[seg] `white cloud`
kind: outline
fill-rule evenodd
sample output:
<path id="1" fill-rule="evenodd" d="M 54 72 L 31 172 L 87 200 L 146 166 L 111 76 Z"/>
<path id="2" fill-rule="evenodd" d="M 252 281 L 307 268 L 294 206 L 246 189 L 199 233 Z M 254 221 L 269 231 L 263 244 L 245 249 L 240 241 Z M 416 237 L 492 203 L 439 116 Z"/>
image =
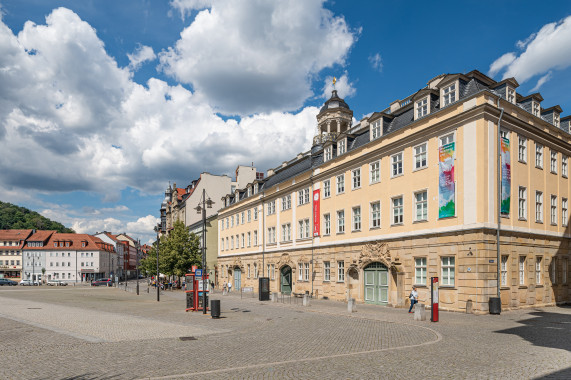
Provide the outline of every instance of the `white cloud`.
<path id="1" fill-rule="evenodd" d="M 196 10 L 200 10 L 212 7 L 213 0 L 172 0 L 170 3 L 171 7 L 179 11 L 183 21 L 187 15 L 191 13 L 191 11 Z"/>
<path id="2" fill-rule="evenodd" d="M 357 92 L 353 86 L 349 81 L 347 71 L 342 76 L 336 79 L 335 89 L 337 90 L 339 97 L 343 98 L 347 98 L 352 96 Z M 331 76 L 325 77 L 322 95 L 323 99 L 329 99 L 331 96 L 333 88 L 333 77 Z"/>
<path id="3" fill-rule="evenodd" d="M 129 67 L 133 70 L 139 69 L 142 64 L 147 61 L 151 61 L 157 58 L 153 50 L 150 46 L 139 45 L 132 54 L 127 54 L 130 62 Z"/>
<path id="4" fill-rule="evenodd" d="M 373 68 L 374 69 L 380 72 L 382 72 L 383 68 L 383 64 L 381 55 L 378 53 L 368 57 L 370 63 Z"/>
<path id="5" fill-rule="evenodd" d="M 529 91 L 532 92 L 538 91 L 541 86 L 545 83 L 550 80 L 552 76 L 552 72 L 550 70 L 548 73 L 540 78 L 536 84 L 536 86 Z"/>
<path id="6" fill-rule="evenodd" d="M 512 52 L 508 52 L 510 53 L 506 53 L 497 59 L 490 65 L 490 69 L 489 70 L 488 75 L 492 77 L 494 76 L 500 71 L 511 64 L 516 58 L 515 54 Z"/>
<path id="7" fill-rule="evenodd" d="M 323 69 L 337 64 L 344 65 L 346 56 L 356 37 L 349 29 L 343 17 L 335 17 L 331 11 L 323 8 L 323 0 L 289 1 L 285 0 L 273 1 L 246 0 L 237 2 L 229 0 L 214 0 L 210 8 L 199 12 L 192 23 L 181 33 L 181 37 L 174 47 L 159 54 L 162 70 L 182 82 L 189 84 L 219 112 L 229 115 L 246 115 L 263 112 L 297 110 L 311 95 L 311 78 Z M 186 6 L 194 9 L 206 3 L 196 1 L 177 1 L 172 4 L 184 12 Z"/>
<path id="8" fill-rule="evenodd" d="M 571 66 L 571 15 L 556 23 L 545 24 L 538 33 L 530 35 L 526 40 L 517 42 L 518 47 L 526 48 L 518 57 L 513 53 L 507 53 L 494 62 L 490 68 L 490 75 L 494 75 L 502 69 L 506 68 L 502 78 L 515 77 L 518 82 L 523 83 L 527 81 L 531 78 L 538 75 L 543 75 L 551 70 L 560 70 Z M 514 59 L 510 61 L 506 58 L 509 54 L 513 55 Z M 504 61 L 499 62 L 503 57 Z"/>

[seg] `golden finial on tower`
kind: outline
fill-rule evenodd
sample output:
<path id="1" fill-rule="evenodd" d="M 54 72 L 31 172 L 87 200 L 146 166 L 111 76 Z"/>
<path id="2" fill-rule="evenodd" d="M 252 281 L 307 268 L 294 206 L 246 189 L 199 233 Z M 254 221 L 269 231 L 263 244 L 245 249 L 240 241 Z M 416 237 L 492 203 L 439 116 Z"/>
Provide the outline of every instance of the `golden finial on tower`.
<path id="1" fill-rule="evenodd" d="M 332 80 L 333 84 L 334 89 L 335 89 L 335 85 L 337 80 L 336 77 L 333 77 L 333 82 Z"/>

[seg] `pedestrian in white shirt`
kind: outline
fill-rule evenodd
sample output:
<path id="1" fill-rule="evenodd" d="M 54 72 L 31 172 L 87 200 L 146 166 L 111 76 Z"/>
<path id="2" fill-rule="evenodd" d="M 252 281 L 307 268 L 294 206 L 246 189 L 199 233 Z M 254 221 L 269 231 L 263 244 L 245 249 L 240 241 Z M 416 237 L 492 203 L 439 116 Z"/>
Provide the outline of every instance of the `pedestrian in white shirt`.
<path id="1" fill-rule="evenodd" d="M 411 302 L 409 310 L 409 313 L 412 313 L 412 309 L 415 304 L 418 303 L 418 294 L 416 288 L 416 286 L 413 286 L 409 297 Z"/>

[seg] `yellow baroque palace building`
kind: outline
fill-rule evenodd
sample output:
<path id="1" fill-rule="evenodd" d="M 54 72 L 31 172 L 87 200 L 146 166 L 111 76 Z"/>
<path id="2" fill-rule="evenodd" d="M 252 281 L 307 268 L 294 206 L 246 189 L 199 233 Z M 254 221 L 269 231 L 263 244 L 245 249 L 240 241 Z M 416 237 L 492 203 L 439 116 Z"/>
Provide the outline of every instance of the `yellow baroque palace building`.
<path id="1" fill-rule="evenodd" d="M 439 304 L 442 309 L 479 312 L 487 312 L 490 297 L 496 297 L 499 288 L 503 309 L 564 303 L 570 300 L 569 279 L 569 157 L 571 153 L 570 116 L 562 118 L 560 106 L 543 108 L 541 95 L 537 93 L 525 97 L 517 93 L 518 82 L 512 78 L 497 82 L 476 70 L 466 74 L 447 74 L 431 79 L 423 89 L 379 112 L 373 112 L 354 125 L 350 107 L 334 91 L 317 116 L 317 132 L 310 150 L 268 172 L 266 178 L 254 181 L 222 198 L 223 206 L 218 215 L 218 275 L 221 282 L 231 282 L 235 291 L 247 286 L 258 290 L 258 277 L 270 277 L 271 292 L 311 294 L 315 297 L 339 300 L 354 298 L 358 301 L 382 305 L 405 306 L 413 284 L 418 288 L 420 302 L 429 303 L 431 277 L 439 277 Z M 500 227 L 500 261 L 497 254 L 498 219 Z"/>

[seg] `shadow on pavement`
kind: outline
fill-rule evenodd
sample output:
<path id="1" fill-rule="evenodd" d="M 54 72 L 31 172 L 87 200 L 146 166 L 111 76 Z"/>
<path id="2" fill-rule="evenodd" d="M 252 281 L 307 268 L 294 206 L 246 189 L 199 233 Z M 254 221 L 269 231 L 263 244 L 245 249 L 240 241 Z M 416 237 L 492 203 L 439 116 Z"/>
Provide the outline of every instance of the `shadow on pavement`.
<path id="1" fill-rule="evenodd" d="M 570 311 L 571 307 L 562 307 L 554 308 L 553 312 L 537 311 L 529 313 L 532 318 L 517 321 L 523 326 L 497 331 L 497 333 L 517 335 L 535 345 L 540 346 L 566 350 L 571 352 L 571 314 L 560 313 L 556 312 L 559 309 L 565 309 Z M 570 375 L 565 378 L 571 378 Z"/>

